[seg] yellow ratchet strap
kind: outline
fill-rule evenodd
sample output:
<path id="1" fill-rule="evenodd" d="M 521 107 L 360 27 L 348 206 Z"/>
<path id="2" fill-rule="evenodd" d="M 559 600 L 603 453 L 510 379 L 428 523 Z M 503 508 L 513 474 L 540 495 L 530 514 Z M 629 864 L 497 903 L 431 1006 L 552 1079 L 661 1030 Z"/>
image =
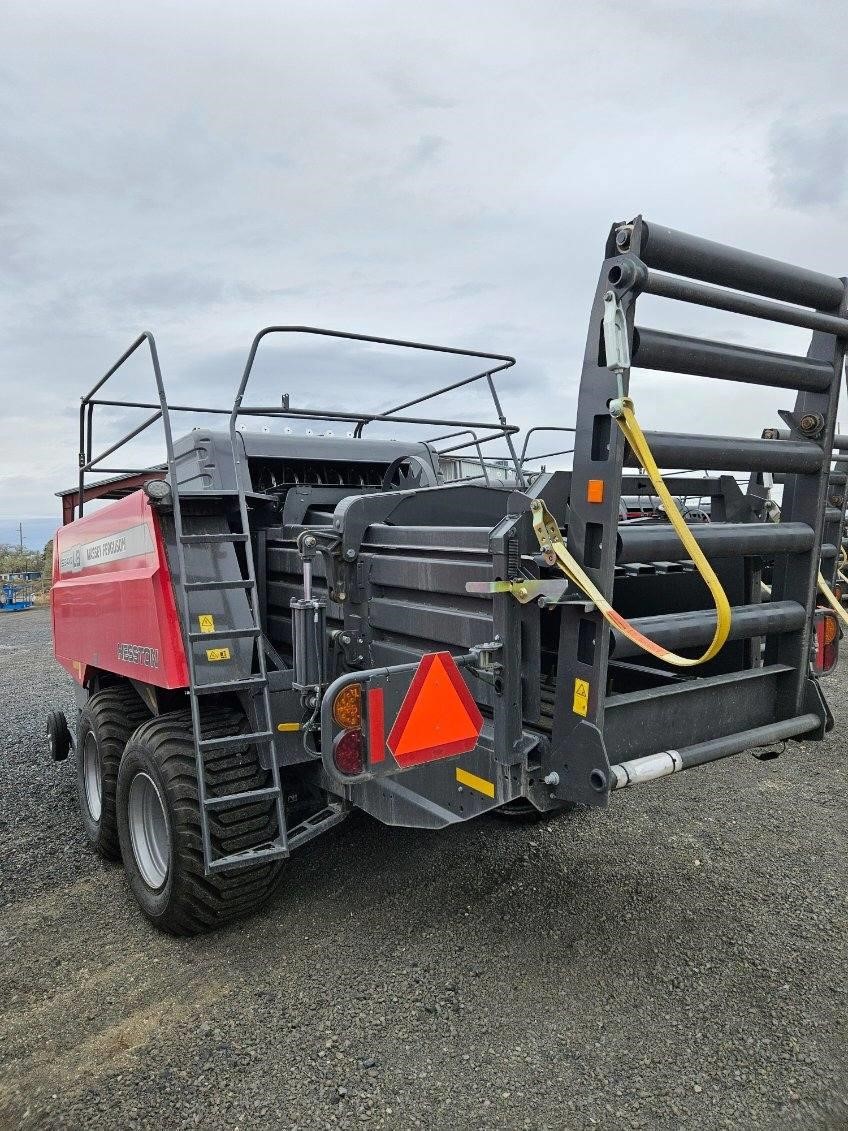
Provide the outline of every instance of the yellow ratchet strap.
<path id="1" fill-rule="evenodd" d="M 837 614 L 841 621 L 844 627 L 848 628 L 848 614 L 830 588 L 821 572 L 818 572 L 817 584 L 819 592 L 824 596 L 828 603 Z"/>
<path id="2" fill-rule="evenodd" d="M 840 550 L 837 569 L 837 575 L 844 583 L 848 584 L 848 577 L 843 571 L 848 563 L 848 553 L 843 546 Z"/>
<path id="3" fill-rule="evenodd" d="M 620 398 L 611 405 L 612 413 L 663 505 L 670 521 L 711 594 L 716 608 L 717 622 L 712 641 L 702 655 L 696 658 L 682 657 L 645 636 L 615 610 L 566 547 L 556 521 L 540 499 L 532 503 L 534 529 L 548 564 L 557 564 L 567 578 L 593 602 L 608 624 L 644 651 L 676 667 L 692 667 L 707 662 L 718 654 L 728 637 L 731 624 L 731 610 L 727 597 L 719 580 L 696 541 L 666 486 L 635 416 L 633 402 L 628 398 Z"/>

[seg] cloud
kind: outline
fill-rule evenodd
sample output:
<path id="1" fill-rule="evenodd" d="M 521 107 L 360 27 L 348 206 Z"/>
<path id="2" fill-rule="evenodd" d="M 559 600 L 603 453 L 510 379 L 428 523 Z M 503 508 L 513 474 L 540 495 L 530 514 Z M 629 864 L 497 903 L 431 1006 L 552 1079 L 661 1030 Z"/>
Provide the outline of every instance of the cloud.
<path id="1" fill-rule="evenodd" d="M 521 7 L 507 0 L 434 1 L 423 8 L 382 0 L 319 0 L 303 6 L 248 0 L 236 6 L 148 0 L 143 6 L 45 0 L 40 5 L 6 5 L 0 81 L 0 375 L 5 401 L 0 423 L 0 514 L 52 514 L 54 491 L 74 481 L 78 399 L 143 328 L 155 331 L 170 398 L 175 402 L 230 404 L 255 330 L 269 324 L 319 325 L 516 355 L 520 365 L 499 377 L 505 413 L 518 424 L 573 424 L 591 301 L 611 220 L 643 212 L 649 219 L 840 276 L 848 271 L 844 233 L 846 118 L 839 103 L 848 8 L 812 2 L 803 21 L 791 1 L 655 0 L 630 8 L 604 0 L 580 8 L 548 0 Z M 331 342 L 292 341 L 265 343 L 257 371 L 256 396 L 289 394 L 299 404 L 381 409 L 467 373 L 459 363 Z M 790 399 L 783 393 L 639 373 L 633 388 L 646 427 L 756 435 Z M 797 332 L 658 300 L 646 324 L 792 352 L 806 348 Z M 472 387 L 432 403 L 454 419 L 490 419 L 485 390 Z M 115 391 L 144 399 L 151 387 L 148 363 L 141 355 L 115 383 Z M 103 415 L 97 443 L 114 439 L 120 419 Z M 132 458 L 157 458 L 153 436 Z"/>
<path id="2" fill-rule="evenodd" d="M 843 204 L 848 200 L 848 114 L 836 114 L 826 118 L 810 121 L 777 121 L 771 128 L 769 139 L 770 165 L 772 190 L 777 203 L 795 209 L 833 207 Z"/>

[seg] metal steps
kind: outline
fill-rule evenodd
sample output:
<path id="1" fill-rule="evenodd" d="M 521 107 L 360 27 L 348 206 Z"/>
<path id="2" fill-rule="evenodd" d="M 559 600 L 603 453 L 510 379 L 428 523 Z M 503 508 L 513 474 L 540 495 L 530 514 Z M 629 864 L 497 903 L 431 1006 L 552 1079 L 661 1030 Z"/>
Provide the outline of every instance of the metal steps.
<path id="1" fill-rule="evenodd" d="M 284 802 L 276 750 L 267 671 L 257 597 L 257 588 L 252 552 L 232 556 L 242 570 L 238 576 L 208 580 L 191 577 L 186 550 L 199 546 L 249 543 L 249 519 L 247 501 L 236 462 L 236 475 L 240 487 L 235 491 L 191 493 L 175 492 L 173 503 L 181 585 L 180 593 L 189 670 L 189 697 L 193 727 L 204 860 L 206 874 L 288 856 L 289 851 Z M 247 745 L 268 746 L 271 784 L 250 790 L 217 796 L 207 795 L 205 757 Z M 277 834 L 272 840 L 232 853 L 216 853 L 211 838 L 210 813 L 258 802 L 274 801 Z M 198 679 L 198 646 L 218 641 L 250 641 L 250 675 L 204 683 Z M 206 736 L 203 729 L 204 708 L 218 697 L 231 697 L 235 692 L 256 693 L 253 697 L 257 728 L 241 734 Z M 206 532 L 183 532 L 182 501 L 199 498 L 209 501 L 224 498 L 238 499 L 241 530 Z M 211 627 L 204 632 L 199 611 L 204 595 L 244 592 L 250 625 L 224 628 Z"/>

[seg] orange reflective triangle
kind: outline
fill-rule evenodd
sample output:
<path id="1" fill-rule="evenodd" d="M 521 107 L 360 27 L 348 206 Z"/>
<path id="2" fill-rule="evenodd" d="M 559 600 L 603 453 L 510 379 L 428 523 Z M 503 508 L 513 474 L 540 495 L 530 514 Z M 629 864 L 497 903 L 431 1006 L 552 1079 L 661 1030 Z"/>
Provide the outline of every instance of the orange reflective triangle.
<path id="1" fill-rule="evenodd" d="M 484 721 L 452 656 L 446 652 L 424 655 L 413 678 L 386 743 L 399 764 L 405 767 L 470 751 L 475 747 Z"/>

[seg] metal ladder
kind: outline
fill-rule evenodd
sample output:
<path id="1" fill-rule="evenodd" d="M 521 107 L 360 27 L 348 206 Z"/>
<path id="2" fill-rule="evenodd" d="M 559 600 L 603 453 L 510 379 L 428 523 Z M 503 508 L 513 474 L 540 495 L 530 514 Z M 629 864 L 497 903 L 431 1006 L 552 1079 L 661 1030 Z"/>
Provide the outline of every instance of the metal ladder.
<path id="1" fill-rule="evenodd" d="M 234 450 L 237 490 L 231 491 L 193 492 L 183 497 L 214 501 L 229 498 L 238 500 L 240 531 L 184 534 L 181 498 L 172 468 L 173 509 L 180 577 L 180 589 L 189 673 L 189 695 L 197 772 L 198 794 L 205 869 L 207 874 L 230 868 L 289 856 L 289 847 L 283 795 L 278 764 L 262 629 L 259 615 L 257 586 L 250 542 L 248 506 L 238 457 Z M 275 801 L 277 833 L 273 840 L 233 853 L 214 856 L 209 827 L 209 812 L 270 799 Z M 267 746 L 273 783 L 269 787 L 212 797 L 208 796 L 206 786 L 205 755 L 239 746 L 246 743 Z M 198 682 L 195 649 L 199 645 L 216 641 L 251 640 L 256 672 L 247 677 L 209 682 Z M 203 736 L 201 702 L 239 692 L 252 692 L 261 691 L 261 696 L 253 699 L 257 717 L 257 729 L 252 732 L 212 738 Z M 228 590 L 241 590 L 245 592 L 251 623 L 248 627 L 215 629 L 205 632 L 193 627 L 197 615 L 192 606 L 193 596 Z M 239 577 L 210 581 L 190 581 L 185 550 L 193 546 L 227 544 L 244 545 L 244 566 Z"/>
<path id="2" fill-rule="evenodd" d="M 593 305 L 579 393 L 567 545 L 610 602 L 622 565 L 682 559 L 680 543 L 668 526 L 618 526 L 622 472 L 635 462 L 608 410 L 610 401 L 628 393 L 631 367 L 793 390 L 796 396 L 793 412 L 782 414 L 790 429 L 773 440 L 652 432 L 645 433 L 659 466 L 729 472 L 770 471 L 784 485 L 781 523 L 709 523 L 692 529 L 705 553 L 747 558 L 774 554 L 773 585 L 763 664 L 742 662 L 740 670 L 698 669 L 695 677 L 635 693 L 607 693 L 611 632 L 598 613 L 575 605 L 563 607 L 560 632 L 557 699 L 553 732 L 554 766 L 568 762 L 569 798 L 604 805 L 610 764 L 673 747 L 687 766 L 786 738 L 823 732 L 827 709 L 807 672 L 819 558 L 829 561 L 839 548 L 822 539 L 836 516 L 828 506 L 831 452 L 848 327 L 846 282 L 637 219 L 612 227 Z M 642 293 L 812 330 L 806 358 L 644 328 L 635 324 L 636 299 Z M 615 370 L 604 348 L 604 310 L 612 301 L 619 307 L 627 360 Z M 680 613 L 649 617 L 652 637 L 691 647 L 680 635 Z M 736 640 L 755 637 L 745 622 L 763 630 L 762 606 L 738 606 Z M 589 688 L 586 712 L 574 713 L 570 689 L 580 684 Z M 707 609 L 684 617 L 691 630 L 692 619 L 714 625 L 714 613 Z"/>

